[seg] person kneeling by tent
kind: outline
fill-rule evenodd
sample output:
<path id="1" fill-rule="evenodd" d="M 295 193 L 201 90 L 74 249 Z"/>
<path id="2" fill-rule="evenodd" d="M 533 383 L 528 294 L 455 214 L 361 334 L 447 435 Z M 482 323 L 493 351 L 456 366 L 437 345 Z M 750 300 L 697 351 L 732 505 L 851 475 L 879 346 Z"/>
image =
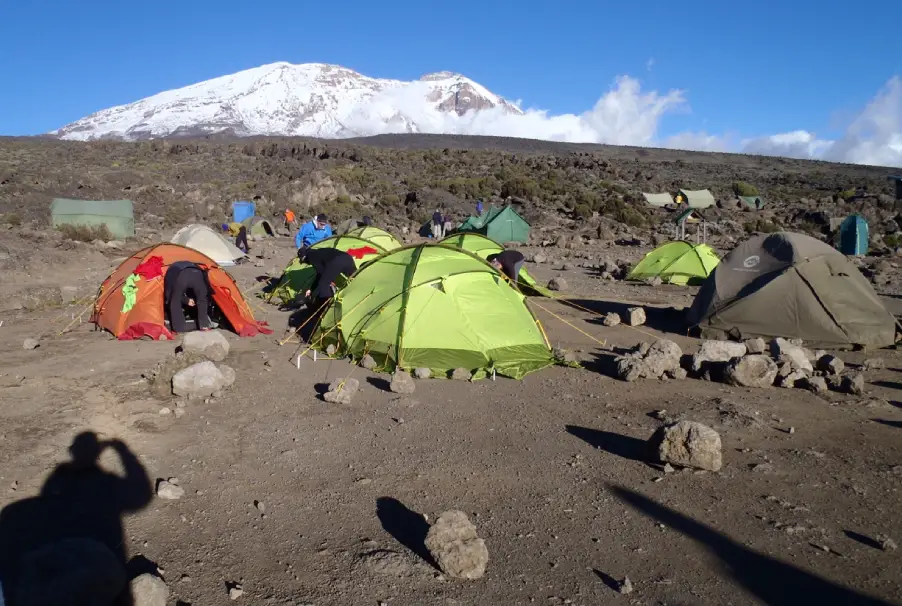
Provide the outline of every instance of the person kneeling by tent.
<path id="1" fill-rule="evenodd" d="M 500 253 L 489 255 L 486 260 L 497 269 L 503 273 L 513 284 L 517 284 L 519 274 L 525 262 L 525 258 L 523 254 L 516 250 L 506 250 Z"/>
<path id="2" fill-rule="evenodd" d="M 211 291 L 205 271 L 195 263 L 188 261 L 179 261 L 170 266 L 164 278 L 164 310 L 168 317 L 172 331 L 178 333 L 189 332 L 186 316 L 186 312 L 192 315 L 196 315 L 196 328 L 200 330 L 209 330 L 213 325 L 210 319 Z"/>
<path id="3" fill-rule="evenodd" d="M 311 329 L 316 325 L 316 318 L 322 315 L 328 302 L 334 295 L 336 291 L 336 281 L 341 274 L 348 278 L 357 271 L 355 260 L 349 253 L 333 248 L 321 248 L 319 249 L 309 249 L 298 251 L 300 260 L 312 266 L 316 273 L 316 277 L 310 288 L 306 291 L 305 296 L 309 313 L 306 320 L 307 327 Z"/>

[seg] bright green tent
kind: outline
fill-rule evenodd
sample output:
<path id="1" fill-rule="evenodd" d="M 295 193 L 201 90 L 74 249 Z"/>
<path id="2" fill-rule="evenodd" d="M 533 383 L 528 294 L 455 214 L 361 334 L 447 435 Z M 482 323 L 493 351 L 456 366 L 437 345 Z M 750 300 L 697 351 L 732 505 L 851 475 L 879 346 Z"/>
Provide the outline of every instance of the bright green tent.
<path id="1" fill-rule="evenodd" d="M 474 232 L 456 233 L 444 239 L 440 243 L 456 247 L 471 252 L 484 259 L 491 255 L 503 252 L 504 247 L 484 235 Z M 518 277 L 518 285 L 523 292 L 529 295 L 551 297 L 551 293 L 546 289 L 538 285 L 524 266 L 520 271 Z"/>
<path id="2" fill-rule="evenodd" d="M 52 201 L 51 206 L 52 226 L 56 227 L 67 224 L 72 225 L 83 225 L 87 226 L 106 225 L 112 236 L 116 238 L 126 238 L 135 236 L 135 225 L 132 200 L 101 201 L 68 199 L 57 198 Z"/>
<path id="3" fill-rule="evenodd" d="M 363 226 L 348 231 L 347 235 L 356 237 L 376 244 L 386 251 L 390 251 L 400 247 L 401 243 L 390 233 L 378 227 L 370 226 Z"/>
<path id="4" fill-rule="evenodd" d="M 267 302 L 277 297 L 286 305 L 292 303 L 299 293 L 306 291 L 312 285 L 316 275 L 312 266 L 301 262 L 296 256 L 284 270 L 277 286 L 267 295 Z M 346 252 L 351 251 L 358 268 L 386 252 L 386 250 L 377 244 L 354 236 L 344 235 L 324 239 L 310 246 L 311 249 L 328 248 L 336 248 Z M 362 250 L 369 248 L 369 251 Z M 373 250 L 377 252 L 369 252 Z"/>
<path id="5" fill-rule="evenodd" d="M 635 280 L 645 280 L 659 277 L 663 282 L 677 285 L 700 284 L 707 278 L 719 262 L 719 257 L 713 249 L 705 244 L 695 244 L 685 241 L 677 241 L 665 244 L 648 253 L 632 270 L 626 279 Z"/>
<path id="6" fill-rule="evenodd" d="M 247 229 L 247 236 L 254 238 L 259 238 L 274 237 L 274 231 L 269 221 L 258 216 L 250 217 L 241 222 Z"/>
<path id="7" fill-rule="evenodd" d="M 400 248 L 378 258 L 359 270 L 328 307 L 312 338 L 319 347 L 335 346 L 340 357 L 350 355 L 356 359 L 370 354 L 382 370 L 429 368 L 435 377 L 443 377 L 455 369 L 464 368 L 473 373 L 473 378 L 483 378 L 493 372 L 518 379 L 529 373 L 554 364 L 553 355 L 540 325 L 527 306 L 523 294 L 507 285 L 495 269 L 475 254 L 445 245 L 423 244 Z"/>
<path id="8" fill-rule="evenodd" d="M 493 206 L 484 214 L 480 216 L 471 216 L 461 224 L 457 232 L 475 232 L 480 233 L 499 243 L 514 242 L 528 243 L 530 225 L 510 206 L 499 208 Z"/>

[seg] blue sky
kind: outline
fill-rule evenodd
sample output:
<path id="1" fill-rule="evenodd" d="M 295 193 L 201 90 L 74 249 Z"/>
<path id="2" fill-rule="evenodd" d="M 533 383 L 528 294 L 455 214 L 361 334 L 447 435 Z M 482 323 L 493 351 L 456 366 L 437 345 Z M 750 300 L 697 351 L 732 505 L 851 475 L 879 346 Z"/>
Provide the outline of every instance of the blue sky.
<path id="1" fill-rule="evenodd" d="M 37 0 L 30 2 L 7 2 L 0 23 L 0 70 L 5 91 L 0 102 L 0 135 L 19 135 L 46 132 L 98 110 L 213 77 L 276 61 L 337 63 L 371 76 L 413 79 L 426 72 L 446 69 L 463 73 L 497 93 L 554 114 L 586 112 L 607 91 L 619 74 L 639 79 L 643 91 L 682 89 L 688 105 L 659 121 L 657 140 L 690 130 L 743 139 L 798 130 L 836 139 L 893 75 L 902 74 L 902 41 L 890 1 L 801 0 L 734 3 L 709 0 L 612 2 L 573 0 L 561 3 L 527 0 L 518 3 L 462 0 L 447 4 L 407 1 L 265 2 L 191 0 L 146 2 Z"/>

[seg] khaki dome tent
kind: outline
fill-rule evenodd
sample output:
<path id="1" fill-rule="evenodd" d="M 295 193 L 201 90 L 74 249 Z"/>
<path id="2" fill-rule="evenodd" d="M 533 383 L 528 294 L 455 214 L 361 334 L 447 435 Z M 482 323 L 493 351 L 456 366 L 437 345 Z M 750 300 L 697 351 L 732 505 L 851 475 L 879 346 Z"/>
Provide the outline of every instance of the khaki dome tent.
<path id="1" fill-rule="evenodd" d="M 237 261 L 247 255 L 230 242 L 225 239 L 208 226 L 197 224 L 193 224 L 182 228 L 174 235 L 170 242 L 196 250 L 211 258 L 220 266 L 234 266 Z"/>
<path id="2" fill-rule="evenodd" d="M 250 239 L 262 239 L 268 237 L 274 237 L 275 233 L 270 222 L 263 218 L 258 216 L 246 218 L 240 223 L 247 228 L 247 234 Z"/>
<path id="3" fill-rule="evenodd" d="M 766 337 L 798 338 L 813 346 L 838 348 L 859 345 L 885 347 L 895 343 L 895 319 L 885 308 L 868 282 L 845 256 L 826 244 L 808 236 L 795 233 L 776 233 L 753 237 L 742 243 L 723 259 L 702 286 L 688 313 L 687 320 L 691 326 L 699 326 L 704 337 L 716 337 L 728 334 L 743 338 L 759 336 Z"/>

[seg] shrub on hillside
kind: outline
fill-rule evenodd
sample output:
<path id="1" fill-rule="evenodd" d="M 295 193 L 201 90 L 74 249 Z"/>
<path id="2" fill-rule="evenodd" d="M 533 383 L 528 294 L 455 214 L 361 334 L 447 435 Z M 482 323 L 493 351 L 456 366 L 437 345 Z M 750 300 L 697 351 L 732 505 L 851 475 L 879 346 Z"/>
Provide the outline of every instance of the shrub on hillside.
<path id="1" fill-rule="evenodd" d="M 107 242 L 113 239 L 113 237 L 106 225 L 102 224 L 98 225 L 80 225 L 64 224 L 57 227 L 65 239 L 82 242 L 92 242 L 96 240 Z"/>
<path id="2" fill-rule="evenodd" d="M 781 230 L 779 226 L 772 222 L 758 218 L 754 221 L 746 222 L 743 226 L 747 234 L 758 233 L 773 233 Z"/>
<path id="3" fill-rule="evenodd" d="M 590 218 L 592 215 L 592 209 L 588 205 L 580 203 L 576 205 L 573 212 L 575 218 L 586 219 Z"/>
<path id="4" fill-rule="evenodd" d="M 759 196 L 759 190 L 755 186 L 743 181 L 738 181 L 733 183 L 732 188 L 734 193 L 738 196 Z"/>
<path id="5" fill-rule="evenodd" d="M 2 215 L 2 222 L 10 226 L 20 226 L 22 223 L 22 217 L 17 213 L 13 212 Z"/>

